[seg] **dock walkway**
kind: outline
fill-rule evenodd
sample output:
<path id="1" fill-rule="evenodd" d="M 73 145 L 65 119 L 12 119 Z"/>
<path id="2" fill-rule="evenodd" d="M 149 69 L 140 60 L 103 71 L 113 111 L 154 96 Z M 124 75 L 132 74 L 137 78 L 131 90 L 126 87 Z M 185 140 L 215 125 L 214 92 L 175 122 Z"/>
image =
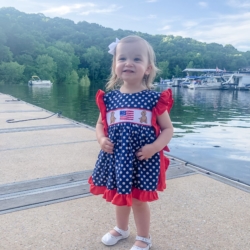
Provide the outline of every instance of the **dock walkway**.
<path id="1" fill-rule="evenodd" d="M 134 242 L 136 231 L 132 216 L 130 220 L 131 235 L 128 239 L 120 242 L 114 247 L 105 247 L 100 240 L 102 236 L 115 225 L 114 206 L 104 201 L 101 196 L 97 197 L 90 195 L 87 180 L 92 171 L 100 149 L 96 140 L 94 128 L 88 126 L 30 104 L 11 96 L 0 93 L 0 250 L 42 249 L 51 250 L 69 250 L 82 249 L 91 250 L 110 249 L 117 250 L 130 249 Z M 152 250 L 239 250 L 250 250 L 250 187 L 225 178 L 186 163 L 169 155 L 171 162 L 167 175 L 167 189 L 159 194 L 159 200 L 150 204 L 152 214 L 151 233 L 153 241 Z M 12 123 L 5 122 L 12 119 L 17 122 Z"/>

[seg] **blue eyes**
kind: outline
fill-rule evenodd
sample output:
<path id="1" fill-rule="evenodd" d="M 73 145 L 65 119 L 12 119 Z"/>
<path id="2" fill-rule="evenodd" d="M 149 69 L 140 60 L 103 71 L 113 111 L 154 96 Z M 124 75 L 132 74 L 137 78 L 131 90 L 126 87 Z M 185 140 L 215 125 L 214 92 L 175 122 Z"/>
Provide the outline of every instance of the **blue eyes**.
<path id="1" fill-rule="evenodd" d="M 134 58 L 133 60 L 136 62 L 141 61 L 141 58 Z M 125 61 L 127 59 L 123 57 L 122 57 L 117 60 L 121 61 Z"/>

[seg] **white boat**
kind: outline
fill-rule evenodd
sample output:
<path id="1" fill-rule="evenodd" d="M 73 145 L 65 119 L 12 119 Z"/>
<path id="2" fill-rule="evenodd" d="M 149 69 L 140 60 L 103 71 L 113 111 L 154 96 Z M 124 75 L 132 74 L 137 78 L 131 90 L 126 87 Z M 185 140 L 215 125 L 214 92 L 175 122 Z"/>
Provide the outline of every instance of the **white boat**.
<path id="1" fill-rule="evenodd" d="M 30 85 L 52 85 L 53 83 L 49 80 L 42 80 L 37 76 L 32 76 L 32 79 L 27 83 Z"/>
<path id="2" fill-rule="evenodd" d="M 235 86 L 234 77 L 236 76 L 233 74 L 225 76 L 224 75 L 218 76 L 220 75 L 214 76 L 215 75 L 200 77 L 203 79 L 193 80 L 192 82 L 189 86 L 188 84 L 188 88 L 193 89 L 228 89 L 234 86 Z"/>
<path id="3" fill-rule="evenodd" d="M 189 84 L 190 85 L 192 81 L 193 80 L 186 78 L 184 79 L 186 80 L 181 81 L 179 84 L 180 87 L 187 88 Z"/>
<path id="4" fill-rule="evenodd" d="M 224 89 L 237 88 L 236 78 L 235 73 L 225 73 L 225 70 L 221 70 L 217 68 L 215 69 L 185 69 L 184 72 L 189 72 L 206 73 L 199 76 L 191 76 L 190 77 L 188 73 L 187 79 L 189 78 L 191 82 L 191 83 L 186 86 L 190 89 Z"/>
<path id="5" fill-rule="evenodd" d="M 170 79 L 165 79 L 165 80 L 161 78 L 160 81 L 161 82 L 156 82 L 152 85 L 157 86 L 172 86 L 173 81 L 169 80 Z"/>
<path id="6" fill-rule="evenodd" d="M 192 80 L 192 82 L 188 85 L 186 86 L 190 89 L 223 89 L 223 87 L 222 83 L 225 82 L 222 77 L 216 76 L 212 76 L 210 77 L 206 77 L 205 79 L 199 80 Z"/>

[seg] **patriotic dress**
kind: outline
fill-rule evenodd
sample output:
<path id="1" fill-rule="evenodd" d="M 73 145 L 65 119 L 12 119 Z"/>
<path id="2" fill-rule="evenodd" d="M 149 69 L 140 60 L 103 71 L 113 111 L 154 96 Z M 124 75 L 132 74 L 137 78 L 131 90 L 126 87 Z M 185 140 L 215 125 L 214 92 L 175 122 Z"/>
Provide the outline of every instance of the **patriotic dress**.
<path id="1" fill-rule="evenodd" d="M 101 89 L 96 93 L 96 101 L 100 111 L 105 135 L 109 137 L 114 146 L 112 155 L 101 150 L 92 175 L 89 179 L 90 189 L 91 193 L 97 195 L 102 194 L 105 200 L 119 206 L 132 206 L 132 197 L 144 202 L 157 200 L 158 196 L 157 191 L 163 191 L 166 187 L 166 173 L 169 163 L 169 159 L 163 155 L 163 150 L 157 153 L 147 160 L 138 160 L 135 154 L 144 145 L 153 143 L 157 138 L 160 133 L 160 128 L 157 122 L 157 117 L 167 110 L 169 113 L 173 104 L 172 93 L 170 89 L 160 93 L 150 90 L 145 90 L 135 93 L 121 93 L 118 89 L 105 94 Z M 163 149 L 169 151 L 167 146 Z"/>

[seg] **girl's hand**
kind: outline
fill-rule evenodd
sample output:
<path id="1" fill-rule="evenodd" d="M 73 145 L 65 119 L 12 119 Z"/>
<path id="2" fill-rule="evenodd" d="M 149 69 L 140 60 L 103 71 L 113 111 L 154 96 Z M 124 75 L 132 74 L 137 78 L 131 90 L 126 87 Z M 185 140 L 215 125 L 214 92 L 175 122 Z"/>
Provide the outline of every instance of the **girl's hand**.
<path id="1" fill-rule="evenodd" d="M 157 153 L 157 151 L 153 145 L 154 144 L 147 144 L 141 148 L 136 152 L 136 156 L 138 160 L 146 160 L 150 158 L 156 153 Z"/>
<path id="2" fill-rule="evenodd" d="M 111 140 L 107 137 L 104 136 L 100 138 L 99 143 L 101 147 L 101 149 L 105 152 L 112 154 L 113 154 L 113 152 L 114 144 L 110 141 Z"/>

